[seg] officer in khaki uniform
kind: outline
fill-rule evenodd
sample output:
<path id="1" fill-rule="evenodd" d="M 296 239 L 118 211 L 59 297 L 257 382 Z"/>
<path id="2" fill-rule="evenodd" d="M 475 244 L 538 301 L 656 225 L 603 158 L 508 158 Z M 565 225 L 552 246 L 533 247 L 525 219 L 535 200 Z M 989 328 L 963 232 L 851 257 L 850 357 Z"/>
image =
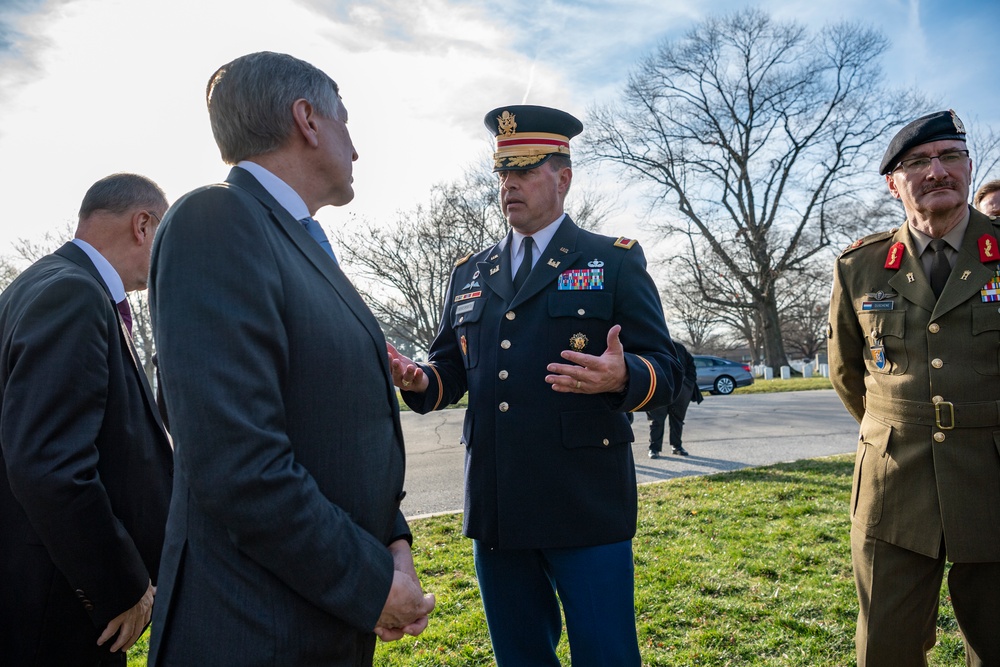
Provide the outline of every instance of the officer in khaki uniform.
<path id="1" fill-rule="evenodd" d="M 907 219 L 903 227 L 861 239 L 844 251 L 836 263 L 830 314 L 829 349 L 831 379 L 845 406 L 861 424 L 851 501 L 853 565 L 860 606 L 856 638 L 859 667 L 926 665 L 926 651 L 933 647 L 940 590 L 946 559 L 953 563 L 949 576 L 950 595 L 965 643 L 968 665 L 1000 665 L 1000 324 L 1000 222 L 968 207 L 972 164 L 968 155 L 964 126 L 952 110 L 925 115 L 904 127 L 891 142 L 879 168 L 893 196 L 902 201 Z"/>
<path id="2" fill-rule="evenodd" d="M 494 109 L 484 120 L 496 139 L 495 170 L 500 176 L 500 205 L 512 229 L 498 244 L 459 261 L 453 272 L 440 326 L 426 364 L 416 364 L 393 351 L 393 376 L 407 404 L 420 414 L 445 407 L 470 394 L 462 439 L 466 447 L 464 533 L 473 540 L 476 570 L 498 667 L 559 666 L 555 651 L 561 633 L 563 608 L 574 667 L 640 666 L 635 624 L 631 541 L 636 529 L 636 479 L 630 444 L 634 437 L 625 413 L 669 404 L 682 378 L 654 284 L 646 271 L 642 249 L 632 240 L 598 235 L 579 228 L 562 210 L 572 178 L 568 140 L 583 128 L 571 114 L 545 107 L 517 105 Z"/>

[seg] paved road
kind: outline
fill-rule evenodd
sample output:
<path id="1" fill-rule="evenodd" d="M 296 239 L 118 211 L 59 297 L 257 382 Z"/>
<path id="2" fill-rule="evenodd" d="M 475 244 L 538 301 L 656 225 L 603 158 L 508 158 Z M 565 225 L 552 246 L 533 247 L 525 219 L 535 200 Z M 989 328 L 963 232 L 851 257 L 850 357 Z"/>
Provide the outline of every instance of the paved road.
<path id="1" fill-rule="evenodd" d="M 647 459 L 648 427 L 645 415 L 636 415 L 636 442 L 633 446 L 638 480 L 642 484 L 684 476 L 708 474 L 742 468 L 855 451 L 858 427 L 832 390 L 797 392 L 723 396 L 706 396 L 702 404 L 691 404 L 685 424 L 684 445 L 691 455 L 682 458 L 667 454 L 656 460 Z M 424 415 L 407 412 L 401 414 L 407 451 L 406 496 L 401 507 L 407 517 L 461 510 L 463 505 L 464 448 L 459 442 L 465 410 L 451 409 Z"/>

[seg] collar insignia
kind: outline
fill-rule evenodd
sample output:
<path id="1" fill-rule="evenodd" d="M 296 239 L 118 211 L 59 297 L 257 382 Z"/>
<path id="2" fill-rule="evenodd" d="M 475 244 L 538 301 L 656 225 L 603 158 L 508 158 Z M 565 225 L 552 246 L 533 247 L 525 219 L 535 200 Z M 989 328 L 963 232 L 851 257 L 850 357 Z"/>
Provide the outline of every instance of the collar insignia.
<path id="1" fill-rule="evenodd" d="M 885 263 L 884 268 L 889 269 L 899 269 L 901 265 L 902 260 L 905 250 L 905 245 L 901 242 L 897 242 L 890 247 Z"/>

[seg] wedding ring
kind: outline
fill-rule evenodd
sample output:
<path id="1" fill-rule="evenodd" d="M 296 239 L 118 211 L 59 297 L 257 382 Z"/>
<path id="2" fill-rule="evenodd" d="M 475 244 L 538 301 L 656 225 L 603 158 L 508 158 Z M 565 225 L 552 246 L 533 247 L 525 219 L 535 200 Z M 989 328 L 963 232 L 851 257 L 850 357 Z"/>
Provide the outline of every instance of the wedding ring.
<path id="1" fill-rule="evenodd" d="M 412 383 L 412 381 L 407 380 L 403 379 L 401 383 L 404 387 L 410 386 Z"/>
<path id="2" fill-rule="evenodd" d="M 580 389 L 581 385 L 581 381 L 579 380 L 577 380 L 576 383 L 576 389 Z"/>

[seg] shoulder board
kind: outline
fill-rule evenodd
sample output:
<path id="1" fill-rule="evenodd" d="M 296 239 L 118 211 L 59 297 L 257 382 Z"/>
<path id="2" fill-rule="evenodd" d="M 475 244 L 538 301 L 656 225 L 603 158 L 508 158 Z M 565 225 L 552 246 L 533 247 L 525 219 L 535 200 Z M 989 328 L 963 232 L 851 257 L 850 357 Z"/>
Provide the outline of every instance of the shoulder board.
<path id="1" fill-rule="evenodd" d="M 634 239 L 630 239 L 625 237 L 618 237 L 618 239 L 614 242 L 614 246 L 619 248 L 630 249 L 638 242 Z"/>
<path id="2" fill-rule="evenodd" d="M 460 266 L 465 263 L 471 258 L 472 254 L 473 253 L 470 253 L 465 256 L 457 260 L 454 265 L 456 267 Z"/>
<path id="3" fill-rule="evenodd" d="M 888 231 L 872 234 L 857 240 L 842 251 L 841 256 L 845 254 L 867 245 L 892 238 L 898 228 L 894 228 Z"/>

